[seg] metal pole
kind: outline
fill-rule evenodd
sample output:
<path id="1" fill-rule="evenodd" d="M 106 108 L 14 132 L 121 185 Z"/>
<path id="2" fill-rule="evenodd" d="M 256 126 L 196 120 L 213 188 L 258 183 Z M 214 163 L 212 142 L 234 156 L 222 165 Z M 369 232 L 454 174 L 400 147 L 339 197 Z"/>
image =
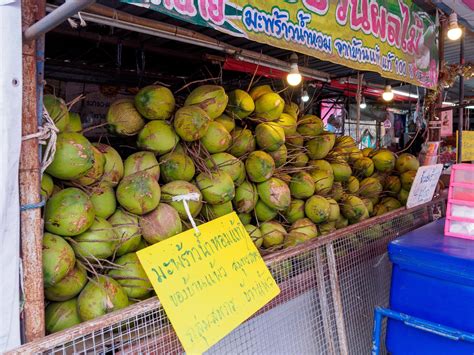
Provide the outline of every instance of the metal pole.
<path id="1" fill-rule="evenodd" d="M 457 162 L 460 163 L 462 162 L 462 138 L 464 122 L 464 107 L 462 106 L 464 99 L 464 77 L 461 72 L 459 79 L 459 106 L 460 104 L 459 111 L 458 129 L 457 156 Z M 464 37 L 465 29 L 461 35 L 460 42 L 460 64 L 462 67 L 465 63 L 464 54 Z"/>
<path id="2" fill-rule="evenodd" d="M 68 0 L 60 6 L 56 8 L 56 10 L 50 13 L 35 23 L 25 30 L 23 36 L 25 41 L 29 41 L 37 39 L 41 35 L 51 30 L 66 20 L 73 15 L 95 2 L 95 0 Z"/>

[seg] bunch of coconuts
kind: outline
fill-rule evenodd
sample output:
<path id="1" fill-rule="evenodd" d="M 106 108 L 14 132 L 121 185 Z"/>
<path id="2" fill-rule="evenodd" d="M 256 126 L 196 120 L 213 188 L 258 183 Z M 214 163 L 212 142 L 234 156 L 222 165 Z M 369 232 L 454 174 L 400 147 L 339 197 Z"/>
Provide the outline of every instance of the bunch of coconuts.
<path id="1" fill-rule="evenodd" d="M 123 158 L 111 145 L 90 142 L 81 132 L 81 121 L 77 115 L 69 112 L 63 100 L 46 94 L 43 103 L 60 131 L 57 138 L 55 158 L 42 178 L 42 192 L 47 201 L 44 211 L 45 231 L 43 246 L 43 267 L 45 291 L 47 332 L 51 333 L 121 308 L 153 295 L 151 286 L 135 252 L 191 228 L 183 203 L 172 200 L 176 196 L 195 192 L 200 199 L 188 202 L 190 213 L 198 225 L 235 211 L 257 247 L 264 252 L 290 247 L 376 215 L 381 215 L 404 205 L 419 165 L 417 159 L 409 154 L 396 155 L 387 150 L 358 149 L 353 139 L 347 136 L 338 137 L 324 130 L 323 120 L 314 115 L 300 115 L 297 104 L 287 103 L 268 85 L 256 86 L 248 92 L 238 89 L 228 92 L 218 85 L 205 85 L 195 88 L 178 106 L 172 92 L 166 87 L 154 85 L 142 88 L 133 99 L 120 99 L 110 105 L 107 115 L 109 131 L 116 136 L 136 136 L 136 152 Z"/>

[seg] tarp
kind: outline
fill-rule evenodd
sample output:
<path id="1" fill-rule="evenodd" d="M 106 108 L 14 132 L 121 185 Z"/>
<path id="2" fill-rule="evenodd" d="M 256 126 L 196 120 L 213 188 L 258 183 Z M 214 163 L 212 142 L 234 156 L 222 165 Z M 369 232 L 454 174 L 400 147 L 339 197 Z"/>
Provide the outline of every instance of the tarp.
<path id="1" fill-rule="evenodd" d="M 359 70 L 377 72 L 386 77 L 424 87 L 433 88 L 437 83 L 438 65 L 437 27 L 434 19 L 415 5 L 412 0 L 341 0 L 337 1 L 323 0 L 120 0 L 123 2 L 145 7 L 176 18 L 195 24 L 213 28 L 224 33 L 304 54 Z"/>
<path id="2" fill-rule="evenodd" d="M 21 5 L 19 0 L 0 2 L 0 55 L 0 151 L 2 156 L 0 162 L 0 224 L 0 353 L 20 345 L 20 325 L 19 268 L 20 264 L 19 251 L 19 207 L 18 174 L 21 140 L 22 84 L 22 40 Z"/>

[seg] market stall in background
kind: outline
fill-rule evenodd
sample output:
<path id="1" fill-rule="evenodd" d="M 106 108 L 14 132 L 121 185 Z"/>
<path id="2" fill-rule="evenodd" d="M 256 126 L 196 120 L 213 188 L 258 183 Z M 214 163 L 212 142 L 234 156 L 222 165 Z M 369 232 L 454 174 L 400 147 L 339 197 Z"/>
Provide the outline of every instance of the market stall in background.
<path id="1" fill-rule="evenodd" d="M 23 146 L 20 179 L 24 308 L 22 314 L 24 346 L 17 351 L 40 352 L 183 352 L 183 339 L 175 333 L 141 259 L 146 248 L 236 211 L 240 225 L 253 241 L 279 287 L 281 293 L 219 342 L 209 340 L 210 352 L 364 353 L 370 350 L 374 306 L 387 306 L 391 266 L 385 255 L 388 243 L 399 236 L 445 215 L 445 184 L 436 178 L 429 199 L 410 193 L 420 165 L 451 164 L 456 141 L 449 129 L 454 110 L 439 111 L 442 90 L 454 85 L 454 75 L 472 76 L 472 67 L 438 66 L 438 12 L 407 2 L 371 2 L 370 11 L 394 14 L 384 28 L 362 18 L 352 3 L 298 1 L 275 7 L 270 2 L 214 1 L 157 2 L 113 1 L 66 3 L 55 1 L 35 10 L 23 1 L 23 19 L 26 26 L 24 56 Z M 167 263 L 158 281 L 187 266 L 190 258 Z M 191 327 L 202 336 L 222 320 L 222 314 Z M 228 238 L 199 253 L 199 260 L 227 246 Z M 40 25 L 44 9 L 50 19 L 63 11 L 64 18 Z M 173 296 L 176 304 L 193 297 L 184 291 Z M 205 287 L 213 287 L 223 276 L 215 272 Z M 336 40 L 331 25 L 342 29 Z"/>

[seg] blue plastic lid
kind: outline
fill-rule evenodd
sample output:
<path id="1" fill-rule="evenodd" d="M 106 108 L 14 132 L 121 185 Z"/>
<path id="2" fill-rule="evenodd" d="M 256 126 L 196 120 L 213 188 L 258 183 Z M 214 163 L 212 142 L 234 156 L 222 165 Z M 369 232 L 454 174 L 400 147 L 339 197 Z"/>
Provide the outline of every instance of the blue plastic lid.
<path id="1" fill-rule="evenodd" d="M 474 241 L 466 239 L 444 236 L 444 227 L 445 219 L 443 218 L 408 233 L 398 238 L 390 243 L 388 249 L 390 260 L 402 268 L 411 270 L 420 273 L 466 284 L 474 285 Z"/>

